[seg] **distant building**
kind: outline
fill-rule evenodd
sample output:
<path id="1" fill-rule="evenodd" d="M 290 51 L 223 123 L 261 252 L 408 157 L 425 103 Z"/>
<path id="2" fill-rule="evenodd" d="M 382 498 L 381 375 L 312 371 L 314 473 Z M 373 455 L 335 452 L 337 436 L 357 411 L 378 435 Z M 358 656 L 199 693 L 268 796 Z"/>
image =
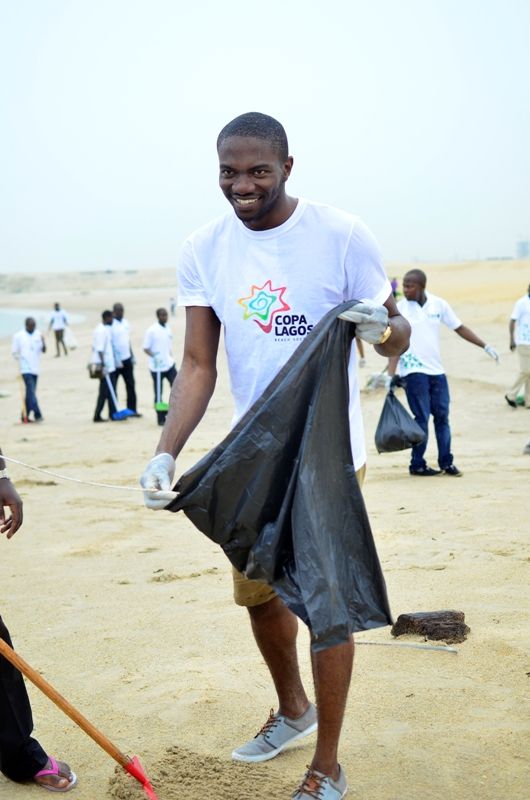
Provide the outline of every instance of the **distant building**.
<path id="1" fill-rule="evenodd" d="M 516 255 L 517 259 L 525 259 L 530 257 L 530 241 L 526 240 L 519 240 L 516 244 Z"/>

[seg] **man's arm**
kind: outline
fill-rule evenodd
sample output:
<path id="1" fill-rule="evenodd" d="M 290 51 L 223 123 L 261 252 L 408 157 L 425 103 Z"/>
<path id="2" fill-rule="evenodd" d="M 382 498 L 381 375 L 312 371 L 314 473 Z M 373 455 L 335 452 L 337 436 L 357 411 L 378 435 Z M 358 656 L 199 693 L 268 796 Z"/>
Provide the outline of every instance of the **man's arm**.
<path id="1" fill-rule="evenodd" d="M 510 340 L 509 347 L 512 352 L 516 347 L 515 340 L 515 322 L 517 322 L 513 319 L 510 319 L 509 326 L 509 332 Z"/>
<path id="2" fill-rule="evenodd" d="M 215 387 L 217 374 L 216 363 L 220 333 L 220 323 L 212 308 L 195 306 L 186 308 L 186 327 L 183 360 L 171 390 L 168 413 L 156 453 L 169 453 L 175 458 L 182 449 L 190 435 L 203 417 Z"/>
<path id="3" fill-rule="evenodd" d="M 487 345 L 483 340 L 474 333 L 471 329 L 464 325 L 462 325 L 455 329 L 455 333 L 465 340 L 479 347 L 483 348 Z"/>
<path id="4" fill-rule="evenodd" d="M 23 506 L 22 501 L 8 477 L 4 477 L 0 479 L 0 533 L 6 533 L 8 539 L 12 537 L 22 524 L 23 518 Z M 0 451 L 0 470 L 5 470 L 6 466 L 5 462 L 1 455 L 1 448 Z M 6 518 L 5 508 L 9 508 L 11 512 L 11 516 Z"/>
<path id="5" fill-rule="evenodd" d="M 485 342 L 472 331 L 471 329 L 464 325 L 460 325 L 455 331 L 461 338 L 485 350 L 486 353 L 494 360 L 498 363 L 499 361 L 499 354 L 493 347 Z"/>
<path id="6" fill-rule="evenodd" d="M 409 346 L 411 329 L 408 321 L 399 312 L 393 295 L 390 295 L 383 305 L 385 306 L 388 312 L 388 322 L 392 331 L 390 336 L 384 344 L 375 344 L 374 348 L 380 355 L 388 357 L 398 357 L 407 350 Z"/>

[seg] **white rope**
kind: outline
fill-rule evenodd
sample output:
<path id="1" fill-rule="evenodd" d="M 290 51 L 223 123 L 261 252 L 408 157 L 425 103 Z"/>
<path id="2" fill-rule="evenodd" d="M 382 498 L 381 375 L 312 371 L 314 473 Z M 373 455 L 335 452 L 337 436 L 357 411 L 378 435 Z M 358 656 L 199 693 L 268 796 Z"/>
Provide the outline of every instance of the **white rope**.
<path id="1" fill-rule="evenodd" d="M 411 643 L 399 642 L 386 642 L 364 641 L 355 639 L 355 644 L 366 645 L 372 645 L 396 647 L 410 648 L 419 649 L 450 652 L 453 653 L 459 653 L 456 648 L 444 645 L 435 645 Z"/>
<path id="2" fill-rule="evenodd" d="M 41 468 L 30 465 L 18 460 L 8 457 L 2 453 L 0 457 L 7 461 L 61 480 L 63 480 L 94 487 L 126 491 L 141 492 L 145 491 L 140 487 L 132 487 L 101 483 L 82 480 L 63 475 Z"/>

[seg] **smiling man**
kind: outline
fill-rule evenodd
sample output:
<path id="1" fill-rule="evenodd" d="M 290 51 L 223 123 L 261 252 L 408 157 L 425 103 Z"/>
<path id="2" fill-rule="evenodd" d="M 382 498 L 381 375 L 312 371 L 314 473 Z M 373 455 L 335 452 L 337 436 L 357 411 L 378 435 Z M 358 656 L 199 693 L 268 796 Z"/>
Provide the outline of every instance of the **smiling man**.
<path id="1" fill-rule="evenodd" d="M 399 355 L 407 349 L 410 328 L 397 310 L 376 242 L 360 219 L 331 207 L 289 196 L 285 187 L 293 166 L 283 125 L 267 115 L 252 112 L 233 119 L 218 135 L 219 184 L 233 210 L 197 231 L 185 242 L 179 272 L 179 304 L 186 307 L 186 331 L 183 362 L 172 389 L 168 415 L 157 450 L 142 476 L 146 505 L 156 510 L 167 506 L 177 456 L 204 413 L 215 388 L 217 350 L 222 325 L 235 407 L 234 424 L 252 406 L 315 324 L 329 311 L 348 299 L 360 300 L 349 319 L 356 323 L 356 335 L 373 345 L 381 356 Z M 338 762 L 338 747 L 353 661 L 353 636 L 345 643 L 312 653 L 316 706 L 309 701 L 300 677 L 296 647 L 298 620 L 269 586 L 234 571 L 234 601 L 248 609 L 254 637 L 270 672 L 278 698 L 278 711 L 271 714 L 257 735 L 231 752 L 235 761 L 258 762 L 273 758 L 292 742 L 318 730 L 316 750 L 311 765 L 293 797 L 297 800 L 339 800 L 348 792 L 345 774 Z M 349 416 L 353 463 L 361 482 L 366 460 L 354 347 L 349 368 L 350 388 Z"/>

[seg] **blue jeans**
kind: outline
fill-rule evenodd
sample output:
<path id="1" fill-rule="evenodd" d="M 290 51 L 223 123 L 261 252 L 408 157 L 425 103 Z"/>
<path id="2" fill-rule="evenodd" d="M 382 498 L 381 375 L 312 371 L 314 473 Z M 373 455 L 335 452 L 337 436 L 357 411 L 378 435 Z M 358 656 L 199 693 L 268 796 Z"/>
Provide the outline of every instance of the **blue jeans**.
<path id="1" fill-rule="evenodd" d="M 428 441 L 428 428 L 429 418 L 432 414 L 438 450 L 438 464 L 441 469 L 445 469 L 453 464 L 453 456 L 451 452 L 451 435 L 449 423 L 449 408 L 450 400 L 448 383 L 445 375 L 428 375 L 421 373 L 411 373 L 403 379 L 408 403 L 411 411 L 416 421 L 424 431 L 426 435 L 425 441 L 413 447 L 410 468 L 416 470 L 427 466 L 424 456 Z"/>
<path id="2" fill-rule="evenodd" d="M 33 411 L 35 420 L 42 418 L 42 415 L 38 403 L 36 393 L 37 381 L 38 377 L 36 374 L 24 373 L 22 375 L 25 385 L 26 391 L 25 396 L 26 414 L 29 418 L 29 413 Z"/>

